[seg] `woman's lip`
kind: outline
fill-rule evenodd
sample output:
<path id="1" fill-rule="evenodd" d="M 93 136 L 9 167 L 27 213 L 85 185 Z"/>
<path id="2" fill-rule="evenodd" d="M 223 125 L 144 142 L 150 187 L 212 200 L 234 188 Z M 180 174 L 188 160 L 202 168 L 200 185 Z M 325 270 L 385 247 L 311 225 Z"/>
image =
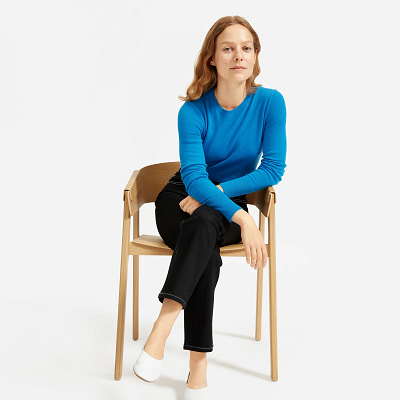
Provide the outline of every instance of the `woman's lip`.
<path id="1" fill-rule="evenodd" d="M 239 70 L 243 70 L 246 68 L 230 68 L 232 69 Z"/>

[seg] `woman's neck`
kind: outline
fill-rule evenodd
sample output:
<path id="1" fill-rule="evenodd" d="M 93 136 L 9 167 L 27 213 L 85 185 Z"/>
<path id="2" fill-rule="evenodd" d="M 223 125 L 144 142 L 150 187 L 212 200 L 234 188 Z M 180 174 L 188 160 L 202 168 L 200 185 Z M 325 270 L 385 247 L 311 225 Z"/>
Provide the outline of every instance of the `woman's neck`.
<path id="1" fill-rule="evenodd" d="M 247 93 L 245 92 L 246 88 L 246 82 L 245 82 L 239 86 L 235 87 L 224 87 L 219 84 L 214 88 L 214 93 L 216 98 L 218 102 L 221 107 L 227 110 L 232 110 L 239 106 L 243 102 L 246 97 Z"/>

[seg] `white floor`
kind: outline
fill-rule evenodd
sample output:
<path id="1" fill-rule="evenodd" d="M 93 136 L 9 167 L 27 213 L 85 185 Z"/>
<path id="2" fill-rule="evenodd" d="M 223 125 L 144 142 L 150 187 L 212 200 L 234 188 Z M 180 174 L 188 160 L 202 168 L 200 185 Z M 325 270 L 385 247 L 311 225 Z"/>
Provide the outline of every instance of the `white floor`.
<path id="1" fill-rule="evenodd" d="M 386 331 L 385 337 L 373 322 L 373 309 L 367 322 L 364 314 L 355 312 L 354 299 L 351 307 L 331 296 L 335 291 L 335 278 L 325 290 L 307 283 L 310 274 L 316 273 L 299 253 L 279 247 L 280 269 L 278 273 L 278 382 L 271 382 L 270 375 L 268 300 L 268 275 L 265 269 L 264 285 L 262 341 L 254 341 L 256 272 L 238 259 L 225 258 L 216 292 L 214 316 L 214 351 L 209 354 L 208 383 L 210 399 L 245 399 L 250 396 L 255 399 L 314 399 L 395 398 L 394 393 L 398 370 L 391 364 L 390 339 L 394 343 L 394 332 Z M 146 383 L 135 376 L 132 367 L 157 316 L 161 305 L 156 297 L 168 266 L 167 257 L 142 258 L 140 301 L 140 333 L 138 342 L 131 339 L 132 319 L 131 286 L 129 285 L 122 380 L 114 381 L 115 342 L 117 317 L 118 273 L 110 273 L 111 281 L 100 283 L 104 295 L 101 300 L 95 284 L 91 290 L 97 302 L 88 303 L 88 293 L 76 292 L 74 300 L 46 299 L 23 299 L 17 300 L 1 298 L 0 308 L 2 316 L 0 374 L 0 394 L 2 399 L 71 399 L 128 400 L 139 399 L 181 399 L 188 372 L 189 351 L 183 350 L 183 312 L 179 315 L 167 343 L 162 375 L 155 383 Z M 296 253 L 301 268 L 287 264 L 286 253 Z M 159 274 L 151 263 L 161 264 Z"/>
<path id="2" fill-rule="evenodd" d="M 1 177 L 0 236 L 0 400 L 181 400 L 188 372 L 189 351 L 183 350 L 183 312 L 179 315 L 167 343 L 163 373 L 156 383 L 146 383 L 136 377 L 131 369 L 161 309 L 158 295 L 166 276 L 170 257 L 141 257 L 140 265 L 139 341 L 132 341 L 131 267 L 129 277 L 123 377 L 115 382 L 114 371 L 123 208 L 122 193 L 133 172 L 151 164 L 180 160 L 177 115 L 193 75 L 193 63 L 208 30 L 221 16 L 242 15 L 255 28 L 262 44 L 259 75 L 255 83 L 281 91 L 287 107 L 287 165 L 282 181 L 274 186 L 276 194 L 278 329 L 278 382 L 270 381 L 268 293 L 268 272 L 264 277 L 262 341 L 255 342 L 256 273 L 242 260 L 225 258 L 216 292 L 214 315 L 214 351 L 209 353 L 208 383 L 211 400 L 400 400 L 400 289 L 399 235 L 400 217 L 399 162 L 400 104 L 398 8 L 395 1 L 349 1 L 321 2 L 277 1 L 241 2 L 202 1 L 194 16 L 190 2 L 150 1 L 24 1 L 2 1 L 0 7 L 0 165 Z M 154 203 L 146 203 L 140 210 L 140 234 L 157 234 Z M 258 212 L 252 204 L 249 209 L 258 225 Z"/>

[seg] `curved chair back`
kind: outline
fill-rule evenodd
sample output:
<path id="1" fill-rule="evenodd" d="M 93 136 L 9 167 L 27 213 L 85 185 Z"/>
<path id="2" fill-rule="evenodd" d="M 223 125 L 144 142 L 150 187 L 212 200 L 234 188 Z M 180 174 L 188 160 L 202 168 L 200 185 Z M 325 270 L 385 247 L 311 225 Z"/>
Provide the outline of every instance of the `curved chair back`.
<path id="1" fill-rule="evenodd" d="M 135 170 L 124 190 L 124 195 L 123 200 L 125 200 L 125 191 L 132 192 L 130 198 L 135 199 L 136 197 L 137 204 L 132 206 L 129 200 L 131 216 L 145 203 L 154 202 L 158 194 L 167 183 L 170 178 L 180 169 L 181 165 L 180 161 L 167 162 L 149 165 L 144 167 L 139 170 Z M 269 217 L 270 199 L 276 203 L 276 194 L 272 186 L 246 195 L 247 203 L 256 206 L 265 217 Z"/>

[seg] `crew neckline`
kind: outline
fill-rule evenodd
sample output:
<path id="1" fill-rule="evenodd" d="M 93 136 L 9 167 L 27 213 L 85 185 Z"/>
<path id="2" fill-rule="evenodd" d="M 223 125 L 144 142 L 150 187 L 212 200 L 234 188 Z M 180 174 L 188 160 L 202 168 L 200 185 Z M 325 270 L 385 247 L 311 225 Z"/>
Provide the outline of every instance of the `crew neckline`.
<path id="1" fill-rule="evenodd" d="M 237 107 L 232 110 L 227 110 L 225 109 L 219 104 L 214 92 L 215 87 L 210 88 L 211 94 L 212 103 L 213 102 L 215 107 L 222 113 L 228 114 L 232 114 L 244 107 L 244 106 L 247 102 L 250 96 L 248 93 L 247 93 L 245 98 L 243 100 Z"/>

